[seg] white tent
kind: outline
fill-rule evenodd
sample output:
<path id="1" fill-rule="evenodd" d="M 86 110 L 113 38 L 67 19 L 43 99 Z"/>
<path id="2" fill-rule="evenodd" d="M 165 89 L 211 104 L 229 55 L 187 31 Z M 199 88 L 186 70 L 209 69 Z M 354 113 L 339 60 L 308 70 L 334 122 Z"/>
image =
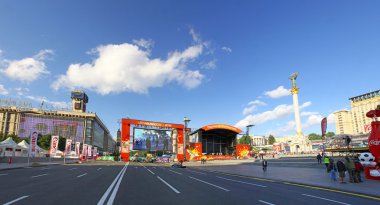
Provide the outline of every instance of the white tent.
<path id="1" fill-rule="evenodd" d="M 24 148 L 20 146 L 15 142 L 13 140 L 11 137 L 8 137 L 7 139 L 1 142 L 0 143 L 0 156 L 15 156 L 15 152 L 16 150 L 20 150 L 24 149 Z"/>
<path id="2" fill-rule="evenodd" d="M 28 154 L 30 146 L 24 139 L 23 141 L 22 141 L 19 143 L 17 144 L 24 149 L 22 150 L 21 151 L 20 156 L 28 156 Z M 16 154 L 17 155 L 18 155 L 17 151 Z"/>
<path id="3" fill-rule="evenodd" d="M 24 148 L 26 151 L 27 152 L 23 152 L 22 155 L 23 156 L 27 156 L 30 148 L 30 145 L 24 140 L 22 141 L 18 144 L 19 146 Z M 34 156 L 38 156 L 40 157 L 45 156 L 43 155 L 47 153 L 48 152 L 37 145 L 37 154 Z"/>

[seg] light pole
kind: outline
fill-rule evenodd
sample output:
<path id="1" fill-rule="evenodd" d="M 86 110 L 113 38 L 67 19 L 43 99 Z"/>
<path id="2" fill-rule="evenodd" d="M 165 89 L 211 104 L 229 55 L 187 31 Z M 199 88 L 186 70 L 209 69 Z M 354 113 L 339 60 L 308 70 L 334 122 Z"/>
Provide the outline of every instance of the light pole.
<path id="1" fill-rule="evenodd" d="M 183 149 L 184 153 L 184 161 L 186 161 L 186 142 L 187 132 L 187 128 L 188 124 L 191 120 L 186 117 L 184 117 L 184 126 L 185 124 L 184 131 L 184 141 L 183 139 L 184 143 L 184 151 Z"/>
<path id="2" fill-rule="evenodd" d="M 252 145 L 251 139 L 249 135 L 249 128 L 255 126 L 251 124 L 249 125 L 247 125 L 246 128 L 246 136 L 248 136 L 250 141 L 250 147 L 251 149 Z"/>

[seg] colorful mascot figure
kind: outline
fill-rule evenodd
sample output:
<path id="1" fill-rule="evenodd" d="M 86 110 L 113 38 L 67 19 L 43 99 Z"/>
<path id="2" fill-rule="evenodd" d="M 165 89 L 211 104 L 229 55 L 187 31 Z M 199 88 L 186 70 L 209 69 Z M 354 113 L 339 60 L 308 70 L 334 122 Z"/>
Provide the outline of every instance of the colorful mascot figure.
<path id="1" fill-rule="evenodd" d="M 380 166 L 379 168 L 380 160 L 380 121 L 377 120 L 380 115 L 380 106 L 378 106 L 378 108 L 374 110 L 369 111 L 366 115 L 368 117 L 374 119 L 371 123 L 372 129 L 371 133 L 368 139 L 368 144 L 370 152 L 371 153 L 362 153 L 363 157 L 358 159 L 360 159 L 360 160 L 364 159 L 369 162 L 364 163 L 361 161 L 365 169 L 366 178 L 371 179 L 380 180 Z M 368 154 L 372 154 L 372 156 L 370 155 Z M 371 157 L 373 156 L 374 158 Z"/>

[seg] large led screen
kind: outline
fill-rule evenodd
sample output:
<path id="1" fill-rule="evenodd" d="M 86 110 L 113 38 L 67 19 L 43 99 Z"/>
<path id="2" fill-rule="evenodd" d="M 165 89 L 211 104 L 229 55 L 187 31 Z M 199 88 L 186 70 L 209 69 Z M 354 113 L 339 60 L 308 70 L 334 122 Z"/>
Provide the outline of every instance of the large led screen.
<path id="1" fill-rule="evenodd" d="M 29 138 L 31 133 L 36 132 L 39 134 L 44 135 L 50 134 L 53 135 L 58 135 L 63 137 L 72 139 L 76 141 L 82 141 L 84 122 L 83 120 L 79 120 L 66 118 L 62 118 L 48 117 L 38 116 L 26 115 L 21 117 L 20 122 L 18 134 L 20 138 Z"/>
<path id="2" fill-rule="evenodd" d="M 133 137 L 133 149 L 136 150 L 158 151 L 172 151 L 172 131 L 170 130 L 160 130 L 150 129 L 138 128 L 134 128 Z"/>

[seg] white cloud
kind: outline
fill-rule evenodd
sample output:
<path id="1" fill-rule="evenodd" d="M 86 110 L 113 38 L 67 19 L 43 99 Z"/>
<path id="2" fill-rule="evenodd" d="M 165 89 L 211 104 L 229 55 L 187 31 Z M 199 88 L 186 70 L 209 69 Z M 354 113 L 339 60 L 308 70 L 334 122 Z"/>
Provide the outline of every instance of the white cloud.
<path id="1" fill-rule="evenodd" d="M 82 64 L 71 64 L 68 69 L 65 75 L 61 75 L 52 86 L 55 90 L 65 87 L 70 89 L 81 88 L 93 90 L 103 95 L 114 93 L 126 92 L 148 93 L 149 88 L 156 87 L 161 87 L 168 83 L 175 82 L 189 89 L 199 86 L 202 82 L 204 75 L 197 70 L 188 70 L 186 66 L 202 55 L 204 44 L 200 43 L 190 46 L 181 52 L 177 51 L 169 53 L 167 59 L 150 58 L 150 54 L 149 50 L 143 50 L 134 44 L 124 43 L 122 44 L 115 44 L 103 45 L 96 48 L 98 56 L 93 62 Z"/>
<path id="2" fill-rule="evenodd" d="M 19 80 L 25 82 L 31 82 L 39 78 L 41 75 L 49 73 L 44 62 L 45 58 L 47 57 L 53 53 L 53 51 L 49 50 L 41 50 L 37 55 L 19 60 L 3 60 L 3 65 L 4 63 L 6 67 L 5 69 L 1 69 L 0 72 L 5 74 L 5 75 L 11 79 L 15 80 Z"/>
<path id="3" fill-rule="evenodd" d="M 233 52 L 232 51 L 232 49 L 228 47 L 224 46 L 221 48 L 221 49 L 226 52 L 229 53 Z"/>
<path id="4" fill-rule="evenodd" d="M 0 95 L 5 95 L 9 94 L 9 92 L 4 86 L 0 84 Z"/>
<path id="5" fill-rule="evenodd" d="M 300 115 L 303 116 L 307 116 L 320 114 L 317 112 L 301 112 Z"/>
<path id="6" fill-rule="evenodd" d="M 270 91 L 267 91 L 263 94 L 271 98 L 278 98 L 286 96 L 291 95 L 290 91 L 289 90 L 284 88 L 283 86 L 279 86 L 279 87 L 275 89 Z"/>
<path id="7" fill-rule="evenodd" d="M 189 33 L 192 37 L 193 41 L 197 43 L 201 43 L 201 39 L 199 34 L 195 32 L 196 31 L 192 28 L 191 27 Z"/>
<path id="8" fill-rule="evenodd" d="M 335 124 L 335 120 L 334 113 L 332 113 L 328 115 L 327 119 L 327 123 L 330 124 Z"/>
<path id="9" fill-rule="evenodd" d="M 150 39 L 148 40 L 144 39 L 140 39 L 138 40 L 133 40 L 133 43 L 140 47 L 145 49 L 149 51 L 151 51 L 151 50 L 154 45 L 154 41 Z"/>
<path id="10" fill-rule="evenodd" d="M 202 68 L 209 69 L 215 69 L 216 67 L 216 59 L 214 59 L 212 60 L 207 63 L 202 65 Z"/>
<path id="11" fill-rule="evenodd" d="M 71 107 L 71 103 L 70 102 L 56 101 L 51 101 L 46 98 L 47 97 L 39 96 L 27 96 L 25 97 L 31 100 L 35 101 L 39 103 L 44 103 L 44 105 L 50 105 L 56 108 L 67 109 Z"/>
<path id="12" fill-rule="evenodd" d="M 265 111 L 265 112 L 253 115 L 249 115 L 235 124 L 236 127 L 243 128 L 248 125 L 251 124 L 260 124 L 277 119 L 287 116 L 294 113 L 293 105 L 289 105 L 283 104 L 274 108 L 273 110 L 269 111 Z M 300 106 L 300 110 L 311 105 L 311 102 L 306 102 Z"/>
<path id="13" fill-rule="evenodd" d="M 29 88 L 24 88 L 18 87 L 20 88 L 15 88 L 14 91 L 15 91 L 17 95 L 21 96 L 26 95 L 24 94 L 30 91 Z"/>
<path id="14" fill-rule="evenodd" d="M 296 125 L 295 121 L 290 121 L 286 123 L 286 125 L 281 127 L 274 130 L 271 130 L 266 133 L 267 137 L 269 135 L 277 136 L 280 136 L 284 134 L 285 133 L 289 133 L 287 132 L 296 130 Z"/>
<path id="15" fill-rule="evenodd" d="M 255 100 L 253 101 L 252 101 L 248 103 L 248 107 L 244 108 L 243 113 L 243 115 L 246 115 L 251 113 L 256 110 L 258 106 L 263 106 L 267 104 L 259 100 Z"/>

